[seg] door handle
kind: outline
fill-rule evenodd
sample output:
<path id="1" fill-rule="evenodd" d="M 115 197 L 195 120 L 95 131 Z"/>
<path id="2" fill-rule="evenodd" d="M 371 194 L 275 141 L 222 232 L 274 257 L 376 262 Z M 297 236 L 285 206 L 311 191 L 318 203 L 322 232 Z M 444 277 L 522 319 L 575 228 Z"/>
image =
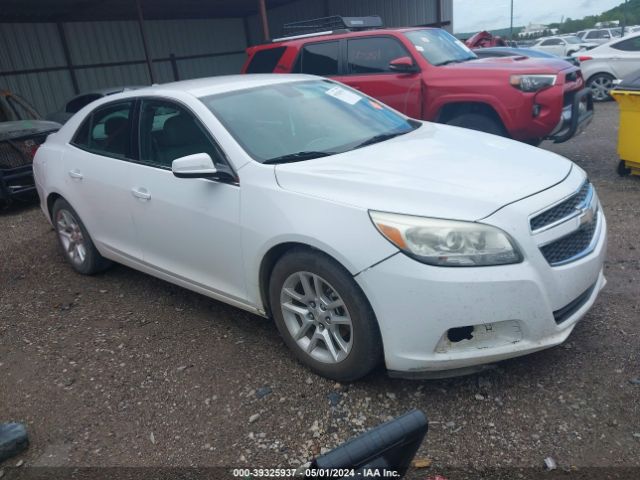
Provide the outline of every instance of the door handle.
<path id="1" fill-rule="evenodd" d="M 144 188 L 133 188 L 132 191 L 133 196 L 141 200 L 147 201 L 151 199 L 151 194 Z"/>
<path id="2" fill-rule="evenodd" d="M 68 172 L 69 176 L 73 179 L 80 180 L 84 179 L 82 174 L 79 170 L 75 169 Z"/>

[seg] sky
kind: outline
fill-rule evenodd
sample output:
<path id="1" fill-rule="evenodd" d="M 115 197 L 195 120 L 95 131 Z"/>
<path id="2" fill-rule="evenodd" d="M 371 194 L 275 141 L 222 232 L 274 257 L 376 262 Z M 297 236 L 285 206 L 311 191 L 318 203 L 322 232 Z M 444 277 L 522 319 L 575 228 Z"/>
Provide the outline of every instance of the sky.
<path id="1" fill-rule="evenodd" d="M 531 22 L 545 24 L 553 22 L 560 22 L 563 16 L 578 19 L 588 15 L 598 14 L 610 9 L 622 3 L 624 0 L 514 0 L 514 26 L 524 26 Z M 509 27 L 510 21 L 510 8 L 511 0 L 453 0 L 454 6 L 454 31 L 462 33 Z"/>

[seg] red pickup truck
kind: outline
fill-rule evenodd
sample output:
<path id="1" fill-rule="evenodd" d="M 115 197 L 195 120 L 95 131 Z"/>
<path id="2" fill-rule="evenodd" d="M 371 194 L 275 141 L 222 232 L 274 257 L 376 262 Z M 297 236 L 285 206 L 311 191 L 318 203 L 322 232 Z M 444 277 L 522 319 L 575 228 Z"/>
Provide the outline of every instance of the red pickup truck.
<path id="1" fill-rule="evenodd" d="M 579 68 L 561 60 L 518 57 L 479 59 L 467 46 L 441 28 L 417 28 L 331 31 L 303 33 L 247 49 L 248 57 L 243 67 L 242 73 L 303 73 L 329 77 L 370 95 L 412 118 L 439 122 L 500 135 L 536 145 L 546 138 L 558 143 L 567 141 L 587 125 L 593 117 L 593 101 Z M 355 19 L 343 19 L 347 27 Z M 313 24 L 322 24 L 320 19 Z"/>

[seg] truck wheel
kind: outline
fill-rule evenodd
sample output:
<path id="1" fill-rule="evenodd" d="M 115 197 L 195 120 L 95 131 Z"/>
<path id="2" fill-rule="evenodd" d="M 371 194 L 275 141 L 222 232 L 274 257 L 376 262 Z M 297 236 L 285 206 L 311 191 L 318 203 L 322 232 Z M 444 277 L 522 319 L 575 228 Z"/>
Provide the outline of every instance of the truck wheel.
<path id="1" fill-rule="evenodd" d="M 60 198 L 54 203 L 52 211 L 52 218 L 59 242 L 66 259 L 77 272 L 84 275 L 92 275 L 104 271 L 111 265 L 110 261 L 101 256 L 92 241 L 84 225 L 75 211 L 64 199 Z"/>
<path id="2" fill-rule="evenodd" d="M 378 325 L 373 311 L 364 294 L 348 272 L 332 259 L 318 252 L 307 250 L 293 250 L 280 259 L 274 268 L 270 278 L 269 295 L 271 309 L 277 327 L 284 341 L 300 361 L 322 376 L 338 381 L 353 381 L 365 376 L 381 363 L 383 350 Z"/>
<path id="3" fill-rule="evenodd" d="M 592 92 L 594 101 L 601 102 L 607 101 L 611 99 L 610 92 L 614 85 L 613 83 L 615 79 L 612 75 L 605 73 L 601 73 L 595 75 L 589 79 L 588 86 Z"/>
<path id="4" fill-rule="evenodd" d="M 447 122 L 448 125 L 460 127 L 500 136 L 506 137 L 506 133 L 504 127 L 491 117 L 480 114 L 467 113 L 458 116 L 452 119 Z"/>

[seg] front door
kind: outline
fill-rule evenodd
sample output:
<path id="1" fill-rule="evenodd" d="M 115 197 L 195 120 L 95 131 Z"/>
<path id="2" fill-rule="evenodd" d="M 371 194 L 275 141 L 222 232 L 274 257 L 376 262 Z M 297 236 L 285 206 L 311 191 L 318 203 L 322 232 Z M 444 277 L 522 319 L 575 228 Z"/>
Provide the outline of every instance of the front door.
<path id="1" fill-rule="evenodd" d="M 422 79 L 420 73 L 402 73 L 391 70 L 390 63 L 394 60 L 403 57 L 413 58 L 403 44 L 395 38 L 387 36 L 356 38 L 346 40 L 346 61 L 343 66 L 344 75 L 335 78 L 340 81 L 375 98 L 410 117 L 420 119 L 422 115 Z"/>
<path id="2" fill-rule="evenodd" d="M 208 153 L 218 168 L 229 170 L 221 151 L 203 126 L 189 110 L 172 102 L 158 99 L 143 99 L 140 110 L 139 161 L 131 165 L 132 173 L 129 184 L 131 208 L 143 250 L 144 261 L 158 272 L 226 297 L 240 301 L 246 300 L 242 260 L 239 218 L 240 209 L 240 189 L 238 185 L 205 179 L 178 179 L 171 172 L 172 160 L 197 153 Z"/>

